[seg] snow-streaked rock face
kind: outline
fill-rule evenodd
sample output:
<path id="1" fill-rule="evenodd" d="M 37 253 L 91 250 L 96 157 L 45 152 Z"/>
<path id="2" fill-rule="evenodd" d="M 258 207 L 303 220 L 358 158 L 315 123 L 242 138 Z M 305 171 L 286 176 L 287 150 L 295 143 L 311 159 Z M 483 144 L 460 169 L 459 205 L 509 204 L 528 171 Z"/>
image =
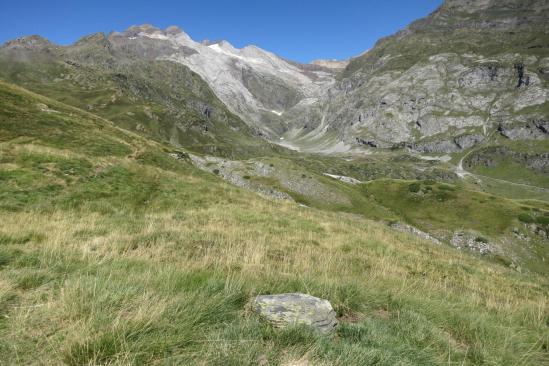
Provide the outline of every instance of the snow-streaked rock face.
<path id="1" fill-rule="evenodd" d="M 157 47 L 164 47 L 164 51 L 157 55 L 157 59 L 174 61 L 183 64 L 201 76 L 210 86 L 221 100 L 235 113 L 242 117 L 242 119 L 269 137 L 279 136 L 286 128 L 282 116 L 285 112 L 306 99 L 317 98 L 334 83 L 335 72 L 332 68 L 316 65 L 302 65 L 290 62 L 255 46 L 248 46 L 238 50 L 226 41 L 214 43 L 193 41 L 186 33 L 176 27 L 170 27 L 164 31 L 148 25 L 131 27 L 124 32 L 113 34 L 119 40 L 125 37 L 127 42 L 147 42 L 151 40 L 159 41 Z"/>

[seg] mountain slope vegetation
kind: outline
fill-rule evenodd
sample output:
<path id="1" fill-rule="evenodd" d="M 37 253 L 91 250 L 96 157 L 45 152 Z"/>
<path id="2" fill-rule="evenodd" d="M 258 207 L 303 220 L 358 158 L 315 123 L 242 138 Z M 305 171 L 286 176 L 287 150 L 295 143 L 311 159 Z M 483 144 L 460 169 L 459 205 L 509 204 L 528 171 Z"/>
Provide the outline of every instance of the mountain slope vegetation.
<path id="1" fill-rule="evenodd" d="M 112 122 L 1 81 L 0 116 L 1 214 L 0 245 L 0 355 L 15 364 L 141 364 L 146 363 L 231 364 L 281 363 L 304 360 L 320 364 L 473 364 L 542 364 L 547 357 L 548 285 L 545 277 L 519 273 L 506 266 L 486 262 L 446 246 L 436 245 L 357 216 L 300 207 L 296 204 L 269 201 L 223 182 L 216 176 L 198 170 L 185 159 L 185 152 L 117 128 Z M 302 291 L 332 300 L 342 324 L 335 338 L 321 337 L 302 327 L 275 331 L 248 312 L 246 304 L 253 294 Z"/>

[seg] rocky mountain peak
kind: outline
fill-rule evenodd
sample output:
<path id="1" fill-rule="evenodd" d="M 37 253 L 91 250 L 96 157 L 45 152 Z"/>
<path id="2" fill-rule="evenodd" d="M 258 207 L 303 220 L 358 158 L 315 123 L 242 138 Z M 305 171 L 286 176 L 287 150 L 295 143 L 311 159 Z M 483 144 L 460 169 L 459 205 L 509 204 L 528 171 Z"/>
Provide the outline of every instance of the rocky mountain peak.
<path id="1" fill-rule="evenodd" d="M 182 29 L 177 26 L 173 25 L 168 27 L 167 27 L 164 32 L 169 35 L 176 35 L 182 33 L 184 33 Z"/>
<path id="2" fill-rule="evenodd" d="M 85 36 L 79 39 L 75 44 L 75 46 L 90 44 L 108 45 L 108 40 L 106 35 L 102 32 L 98 32 L 90 35 Z"/>
<path id="3" fill-rule="evenodd" d="M 142 25 L 137 25 L 131 26 L 122 32 L 113 32 L 113 36 L 121 36 L 131 38 L 135 38 L 145 36 L 145 37 L 161 39 L 166 39 L 170 37 L 175 37 L 179 35 L 184 33 L 179 27 L 175 26 L 171 26 L 163 30 L 159 28 L 149 24 L 144 24 Z"/>
<path id="4" fill-rule="evenodd" d="M 50 41 L 45 38 L 38 35 L 29 35 L 31 36 L 26 36 L 18 38 L 14 40 L 7 42 L 2 46 L 6 48 L 19 49 L 37 49 L 46 47 L 54 45 Z"/>
<path id="5" fill-rule="evenodd" d="M 144 25 L 140 25 L 130 26 L 125 32 L 137 34 L 142 33 L 147 34 L 162 33 L 161 29 L 158 28 L 150 24 L 142 24 Z"/>

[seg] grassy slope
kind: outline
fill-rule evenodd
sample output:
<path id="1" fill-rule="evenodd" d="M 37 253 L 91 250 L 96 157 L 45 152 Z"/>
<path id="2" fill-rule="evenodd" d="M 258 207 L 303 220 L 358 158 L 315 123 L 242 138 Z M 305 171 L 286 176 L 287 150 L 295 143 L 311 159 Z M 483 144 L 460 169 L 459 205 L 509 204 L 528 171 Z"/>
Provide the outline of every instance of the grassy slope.
<path id="1" fill-rule="evenodd" d="M 132 364 L 155 363 L 206 364 L 256 364 L 262 359 L 273 365 L 305 358 L 319 364 L 362 365 L 429 364 L 542 364 L 547 360 L 548 284 L 546 278 L 520 274 L 444 247 L 434 246 L 359 217 L 300 208 L 293 204 L 273 203 L 233 187 L 166 155 L 162 146 L 114 127 L 107 121 L 0 82 L 0 356 L 12 364 Z M 329 299 L 343 319 L 336 338 L 321 338 L 304 329 L 274 330 L 246 311 L 246 302 L 254 293 L 305 292 Z M 42 112 L 36 103 L 43 103 L 57 112 Z"/>
<path id="2" fill-rule="evenodd" d="M 492 164 L 488 166 L 480 164 L 473 165 L 470 169 L 477 174 L 495 179 L 499 179 L 520 184 L 524 184 L 549 189 L 549 175 L 546 169 L 533 169 L 527 166 L 524 161 L 512 154 L 524 154 L 532 157 L 544 155 L 549 151 L 549 140 L 514 141 L 503 138 L 498 138 L 492 144 L 476 149 L 470 153 L 468 159 L 478 153 L 485 153 L 490 159 Z M 490 151 L 497 151 L 499 149 L 499 153 L 486 154 Z M 544 192 L 543 189 L 538 191 Z"/>
<path id="3" fill-rule="evenodd" d="M 377 203 L 388 208 L 402 220 L 449 242 L 454 232 L 463 230 L 475 232 L 479 236 L 499 243 L 503 252 L 487 257 L 499 261 L 516 261 L 526 268 L 544 274 L 549 274 L 549 268 L 546 263 L 549 253 L 547 241 L 529 232 L 528 225 L 520 221 L 519 217 L 524 213 L 536 218 L 549 217 L 549 211 L 545 202 L 532 200 L 528 201 L 512 200 L 467 189 L 467 185 L 452 185 L 436 183 L 426 181 L 420 182 L 388 180 L 377 180 L 362 186 L 364 194 L 374 197 Z M 518 231 L 530 237 L 528 242 L 518 240 L 512 231 Z M 411 184 L 421 187 L 419 192 L 410 192 Z"/>
<path id="4" fill-rule="evenodd" d="M 294 159 L 270 157 L 243 162 L 242 167 L 228 169 L 244 178 L 253 186 L 262 187 L 264 192 L 272 188 L 286 193 L 299 203 L 322 210 L 358 214 L 369 219 L 387 221 L 402 221 L 419 228 L 449 243 L 456 231 L 474 231 L 477 236 L 487 239 L 497 247 L 486 259 L 513 263 L 525 269 L 549 275 L 549 268 L 545 261 L 549 256 L 547 240 L 531 231 L 528 226 L 519 220 L 519 216 L 528 210 L 535 217 L 549 215 L 546 203 L 532 199 L 526 202 L 524 198 L 545 199 L 546 193 L 538 190 L 529 195 L 525 187 L 487 178 L 480 182 L 469 180 L 451 180 L 454 184 L 442 183 L 436 178 L 445 176 L 442 165 L 433 165 L 429 162 L 424 162 L 425 171 L 417 171 L 423 178 L 419 181 L 414 180 L 416 176 L 410 166 L 406 171 L 406 163 L 419 164 L 413 159 L 407 162 L 397 156 L 391 158 L 378 155 L 368 159 L 355 159 L 351 162 L 336 158 L 303 155 Z M 358 178 L 368 183 L 359 185 L 347 184 L 325 176 L 326 172 Z M 268 176 L 255 176 L 253 169 L 246 168 L 252 162 L 259 162 L 272 168 Z M 518 240 L 514 230 L 528 236 L 529 240 Z M 411 192 L 409 187 L 416 184 L 421 188 L 420 192 Z M 225 168 L 214 164 L 209 167 L 209 172 Z M 382 179 L 383 174 L 404 179 Z M 233 166 L 233 164 L 219 163 L 224 166 Z"/>

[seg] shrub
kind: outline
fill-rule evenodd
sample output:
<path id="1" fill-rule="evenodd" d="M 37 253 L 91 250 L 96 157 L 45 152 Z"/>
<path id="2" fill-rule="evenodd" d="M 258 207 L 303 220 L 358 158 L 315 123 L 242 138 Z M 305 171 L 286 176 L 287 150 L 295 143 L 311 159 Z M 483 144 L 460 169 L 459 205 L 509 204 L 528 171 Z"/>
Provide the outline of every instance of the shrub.
<path id="1" fill-rule="evenodd" d="M 451 186 L 447 185 L 440 185 L 438 186 L 439 190 L 450 191 L 455 191 L 455 188 Z"/>
<path id="2" fill-rule="evenodd" d="M 520 221 L 524 223 L 532 223 L 534 222 L 534 218 L 528 214 L 524 213 L 522 213 L 518 215 L 519 222 Z"/>
<path id="3" fill-rule="evenodd" d="M 480 243 L 486 243 L 484 244 L 488 243 L 488 239 L 485 238 L 481 236 L 475 238 L 475 242 Z"/>
<path id="4" fill-rule="evenodd" d="M 220 170 L 218 169 L 214 169 L 213 172 L 214 174 L 219 175 L 220 174 Z"/>
<path id="5" fill-rule="evenodd" d="M 549 225 L 549 217 L 545 216 L 541 216 L 536 218 L 536 223 L 537 223 L 541 225 Z"/>
<path id="6" fill-rule="evenodd" d="M 450 192 L 446 191 L 438 191 L 436 195 L 436 199 L 441 202 L 443 202 L 451 199 L 455 199 L 456 197 L 456 195 Z"/>
<path id="7" fill-rule="evenodd" d="M 408 186 L 408 190 L 413 193 L 416 193 L 420 191 L 421 187 L 420 183 L 413 183 Z"/>

